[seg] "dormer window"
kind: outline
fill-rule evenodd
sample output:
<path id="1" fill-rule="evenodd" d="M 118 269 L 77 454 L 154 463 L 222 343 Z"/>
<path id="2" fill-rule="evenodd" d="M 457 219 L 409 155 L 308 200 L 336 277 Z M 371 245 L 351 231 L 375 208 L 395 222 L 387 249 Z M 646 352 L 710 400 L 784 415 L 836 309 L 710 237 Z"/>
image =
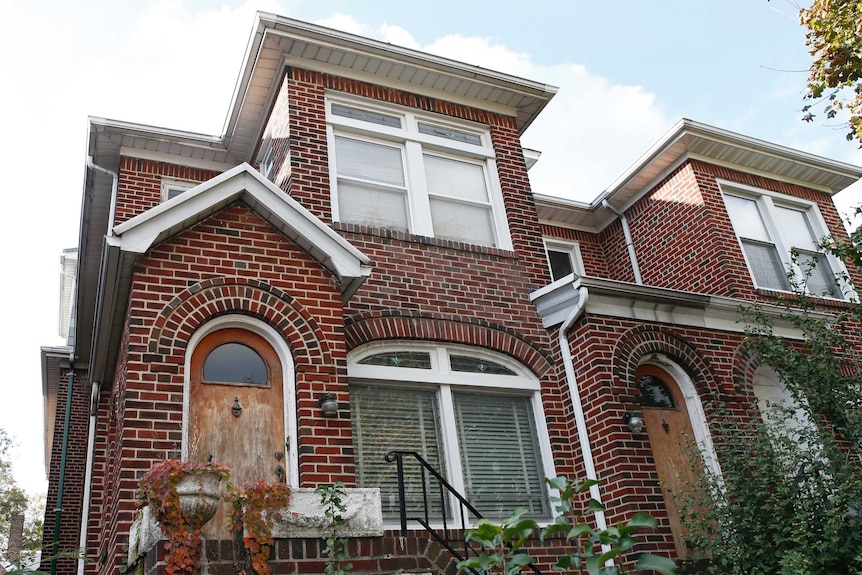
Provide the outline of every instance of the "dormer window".
<path id="1" fill-rule="evenodd" d="M 458 242 L 511 249 L 511 245 L 488 127 L 417 112 L 407 108 L 387 107 L 338 95 L 327 100 L 327 114 L 331 155 L 330 166 L 333 202 L 333 217 L 335 221 L 404 232 Z"/>

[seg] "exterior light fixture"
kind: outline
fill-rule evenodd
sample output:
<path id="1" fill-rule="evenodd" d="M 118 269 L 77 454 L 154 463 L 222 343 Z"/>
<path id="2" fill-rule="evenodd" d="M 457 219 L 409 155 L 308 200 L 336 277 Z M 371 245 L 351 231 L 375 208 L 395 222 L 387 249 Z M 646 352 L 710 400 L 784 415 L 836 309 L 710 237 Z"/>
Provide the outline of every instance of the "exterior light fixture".
<path id="1" fill-rule="evenodd" d="M 623 420 L 628 426 L 630 430 L 633 434 L 641 433 L 644 429 L 644 423 L 643 419 L 635 414 L 629 412 L 625 412 L 623 416 Z"/>
<path id="2" fill-rule="evenodd" d="M 319 396 L 318 401 L 319 406 L 322 412 L 325 417 L 336 417 L 338 410 L 338 403 L 334 395 L 330 393 L 324 393 Z"/>

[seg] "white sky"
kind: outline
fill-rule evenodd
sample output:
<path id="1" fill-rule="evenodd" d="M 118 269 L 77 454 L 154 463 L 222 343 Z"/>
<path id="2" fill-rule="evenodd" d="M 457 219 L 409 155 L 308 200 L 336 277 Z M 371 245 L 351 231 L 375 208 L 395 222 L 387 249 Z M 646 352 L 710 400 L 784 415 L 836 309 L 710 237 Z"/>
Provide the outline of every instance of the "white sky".
<path id="1" fill-rule="evenodd" d="M 640 0 L 549 0 L 534 3 L 486 0 L 425 2 L 300 0 L 286 1 L 126 0 L 6 0 L 0 19 L 0 70 L 5 78 L 0 96 L 5 132 L 0 148 L 7 201 L 0 228 L 7 279 L 0 284 L 7 312 L 1 340 L 8 364 L 0 389 L 5 406 L 0 425 L 18 438 L 15 475 L 29 491 L 44 491 L 40 345 L 62 345 L 57 330 L 60 251 L 76 245 L 85 156 L 86 119 L 89 115 L 212 134 L 220 134 L 256 9 L 333 27 L 558 86 L 560 92 L 522 139 L 525 146 L 544 152 L 530 176 L 535 192 L 591 201 L 682 116 L 842 161 L 862 164 L 862 155 L 841 128 L 800 122 L 807 54 L 794 7 L 781 0 L 663 0 L 657 3 Z M 835 197 L 842 210 L 862 200 L 861 188 L 855 187 Z"/>

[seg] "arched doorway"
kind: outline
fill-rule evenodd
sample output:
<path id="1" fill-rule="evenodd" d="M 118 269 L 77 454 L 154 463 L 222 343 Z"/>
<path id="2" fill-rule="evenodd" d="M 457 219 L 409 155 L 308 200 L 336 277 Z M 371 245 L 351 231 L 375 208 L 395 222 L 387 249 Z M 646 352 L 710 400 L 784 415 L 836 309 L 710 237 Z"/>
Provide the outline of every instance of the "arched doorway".
<path id="1" fill-rule="evenodd" d="M 186 364 L 185 420 L 183 454 L 186 459 L 196 461 L 211 461 L 231 468 L 231 484 L 261 480 L 298 484 L 298 465 L 295 450 L 296 427 L 294 414 L 292 364 L 286 345 L 274 330 L 258 321 L 242 316 L 225 316 L 208 323 L 191 339 Z M 220 512 L 207 527 L 209 533 L 223 533 L 221 526 L 223 519 Z"/>
<path id="2" fill-rule="evenodd" d="M 702 445 L 692 424 L 686 398 L 674 376 L 665 367 L 653 364 L 641 364 L 636 371 L 636 384 L 638 388 L 645 427 L 649 440 L 672 533 L 677 556 L 685 559 L 689 551 L 686 541 L 686 532 L 681 519 L 683 500 L 681 494 L 698 481 L 699 463 L 696 458 Z"/>

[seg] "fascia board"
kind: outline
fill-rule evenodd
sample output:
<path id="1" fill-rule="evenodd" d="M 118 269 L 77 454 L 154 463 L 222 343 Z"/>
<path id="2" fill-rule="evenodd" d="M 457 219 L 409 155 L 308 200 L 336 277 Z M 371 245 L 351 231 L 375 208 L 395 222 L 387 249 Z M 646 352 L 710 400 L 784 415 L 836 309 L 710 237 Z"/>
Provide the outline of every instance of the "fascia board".
<path id="1" fill-rule="evenodd" d="M 804 340 L 804 334 L 790 322 L 782 317 L 786 310 L 780 307 L 731 298 L 705 295 L 602 279 L 582 277 L 573 274 L 531 293 L 530 298 L 536 305 L 545 327 L 550 328 L 563 322 L 580 297 L 579 287 L 586 287 L 590 295 L 585 310 L 587 314 L 601 315 L 644 322 L 669 324 L 735 333 L 744 333 L 745 326 L 741 319 L 740 306 L 757 306 L 773 320 L 776 335 L 795 340 Z"/>

